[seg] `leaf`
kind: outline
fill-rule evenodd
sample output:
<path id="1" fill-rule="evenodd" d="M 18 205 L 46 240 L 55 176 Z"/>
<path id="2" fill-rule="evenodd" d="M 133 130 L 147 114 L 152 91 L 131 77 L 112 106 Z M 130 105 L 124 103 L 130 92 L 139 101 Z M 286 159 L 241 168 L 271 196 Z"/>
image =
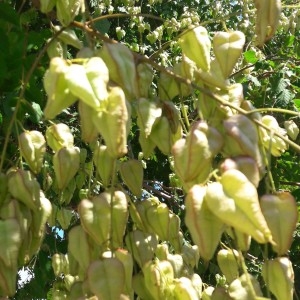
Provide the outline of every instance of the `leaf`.
<path id="1" fill-rule="evenodd" d="M 31 110 L 30 119 L 35 123 L 39 123 L 41 120 L 43 116 L 43 111 L 41 109 L 40 105 L 38 103 L 32 102 L 31 106 Z"/>
<path id="2" fill-rule="evenodd" d="M 247 78 L 249 81 L 253 83 L 256 87 L 260 87 L 261 85 L 260 81 L 257 79 L 258 78 L 251 75 L 248 75 Z"/>
<path id="3" fill-rule="evenodd" d="M 278 95 L 277 100 L 283 105 L 287 105 L 292 99 L 294 95 L 291 91 L 287 89 L 283 89 L 285 90 L 282 90 L 280 94 Z"/>
<path id="4" fill-rule="evenodd" d="M 257 59 L 256 54 L 254 50 L 249 50 L 243 53 L 245 61 L 248 63 L 254 64 L 255 63 L 258 61 L 258 57 Z"/>
<path id="5" fill-rule="evenodd" d="M 87 280 L 90 288 L 93 293 L 100 299 L 104 299 L 111 300 L 120 299 L 120 296 L 124 289 L 125 281 L 125 273 L 124 268 L 121 262 L 116 258 L 106 258 L 103 260 L 98 260 L 93 262 L 89 267 L 88 272 L 88 276 Z"/>
<path id="6" fill-rule="evenodd" d="M 296 107 L 299 112 L 300 110 L 300 99 L 295 99 L 293 100 Z"/>
<path id="7" fill-rule="evenodd" d="M 1 19 L 14 25 L 18 27 L 20 25 L 19 18 L 19 17 L 15 9 L 12 8 L 11 5 L 10 5 L 6 3 L 0 3 L 0 11 Z"/>
<path id="8" fill-rule="evenodd" d="M 95 22 L 93 22 L 93 26 L 99 31 L 103 34 L 109 33 L 108 32 L 110 28 L 111 24 L 107 19 L 102 19 L 102 20 Z"/>

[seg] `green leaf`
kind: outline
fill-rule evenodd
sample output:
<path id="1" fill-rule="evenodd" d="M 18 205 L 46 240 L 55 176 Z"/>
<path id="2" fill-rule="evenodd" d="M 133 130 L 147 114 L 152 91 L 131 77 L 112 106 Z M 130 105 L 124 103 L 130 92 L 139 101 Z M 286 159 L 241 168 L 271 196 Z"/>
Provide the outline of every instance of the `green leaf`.
<path id="1" fill-rule="evenodd" d="M 257 79 L 258 78 L 251 75 L 247 75 L 249 76 L 247 77 L 249 81 L 251 81 L 256 87 L 260 87 L 261 85 L 260 81 Z"/>
<path id="2" fill-rule="evenodd" d="M 258 57 L 257 59 L 255 51 L 251 50 L 244 52 L 244 58 L 247 63 L 249 63 L 253 64 L 257 62 L 258 61 Z"/>
<path id="3" fill-rule="evenodd" d="M 43 116 L 43 113 L 41 108 L 39 104 L 34 102 L 30 103 L 26 101 L 27 102 L 23 102 L 26 113 L 27 113 L 29 114 L 29 118 L 31 121 L 35 123 L 39 123 L 41 120 Z"/>
<path id="4" fill-rule="evenodd" d="M 300 99 L 294 99 L 294 104 L 296 107 L 299 112 L 300 110 Z"/>
<path id="5" fill-rule="evenodd" d="M 107 19 L 104 19 L 93 23 L 94 27 L 103 34 L 109 33 L 108 32 L 110 28 L 111 24 Z"/>
<path id="6" fill-rule="evenodd" d="M 0 21 L 1 19 L 14 25 L 19 26 L 20 24 L 19 17 L 15 9 L 12 8 L 12 6 L 6 3 L 0 3 Z"/>

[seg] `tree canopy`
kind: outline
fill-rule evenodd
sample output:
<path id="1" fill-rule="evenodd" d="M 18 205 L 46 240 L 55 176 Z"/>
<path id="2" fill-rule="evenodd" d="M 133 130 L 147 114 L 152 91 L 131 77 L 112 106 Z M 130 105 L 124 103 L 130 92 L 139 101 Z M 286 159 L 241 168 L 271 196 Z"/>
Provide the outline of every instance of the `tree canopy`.
<path id="1" fill-rule="evenodd" d="M 300 238 L 299 215 L 300 191 L 300 4 L 293 0 L 227 0 L 219 1 L 197 0 L 178 1 L 156 0 L 141 1 L 129 0 L 108 1 L 94 0 L 3 0 L 0 4 L 0 229 L 0 299 L 102 299 L 106 300 L 127 299 L 155 300 L 166 299 L 283 299 L 300 299 Z"/>

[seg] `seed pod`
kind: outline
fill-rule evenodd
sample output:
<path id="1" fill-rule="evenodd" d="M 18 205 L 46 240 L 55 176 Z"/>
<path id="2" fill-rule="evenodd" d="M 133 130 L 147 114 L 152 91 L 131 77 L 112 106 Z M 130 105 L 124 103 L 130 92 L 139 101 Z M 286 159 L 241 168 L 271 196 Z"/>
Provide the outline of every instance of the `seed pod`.
<path id="1" fill-rule="evenodd" d="M 2 204 L 5 200 L 8 195 L 8 176 L 5 174 L 1 172 L 0 173 L 0 206 L 1 208 Z"/>
<path id="2" fill-rule="evenodd" d="M 188 29 L 185 33 L 180 36 L 179 43 L 183 52 L 187 57 L 196 63 L 197 67 L 202 69 L 204 71 L 209 71 L 210 67 L 210 52 L 211 44 L 207 30 L 203 26 L 199 26 L 192 29 Z"/>
<path id="3" fill-rule="evenodd" d="M 18 200 L 22 202 L 33 211 L 37 210 L 40 203 L 40 185 L 30 171 L 26 171 L 18 169 L 14 169 L 8 173 L 8 187 L 10 194 Z"/>
<path id="4" fill-rule="evenodd" d="M 63 230 L 67 230 L 69 227 L 72 219 L 74 215 L 72 211 L 70 209 L 66 209 L 62 207 L 62 208 L 57 211 L 57 220 Z"/>
<path id="5" fill-rule="evenodd" d="M 151 295 L 156 299 L 169 299 L 171 293 L 170 286 L 174 279 L 174 275 L 173 270 L 171 263 L 167 261 L 163 261 L 155 260 L 154 262 L 150 261 L 144 265 L 142 269 L 143 271 L 145 283 L 146 286 Z"/>
<path id="6" fill-rule="evenodd" d="M 69 127 L 66 124 L 62 123 L 58 123 L 60 124 L 55 124 L 48 127 L 46 131 L 46 137 L 48 146 L 55 152 L 64 147 L 72 147 L 74 144 L 74 138 Z"/>
<path id="7" fill-rule="evenodd" d="M 186 79 L 193 81 L 194 79 L 194 73 L 196 69 L 196 63 L 191 60 L 187 57 L 184 56 L 182 61 L 174 65 L 174 73 Z M 189 96 L 192 92 L 192 89 L 191 85 L 189 85 L 182 83 L 178 84 L 177 82 L 178 89 L 178 93 L 181 97 L 185 97 Z"/>
<path id="8" fill-rule="evenodd" d="M 123 240 L 125 233 L 126 228 L 128 221 L 129 212 L 128 211 L 128 199 L 125 193 L 122 191 L 115 190 L 112 196 L 113 198 L 111 199 L 112 203 L 112 210 L 111 208 L 112 216 L 112 237 L 111 236 L 112 241 L 112 245 L 113 249 L 123 247 Z M 108 191 L 107 194 L 111 195 L 111 191 Z"/>
<path id="9" fill-rule="evenodd" d="M 65 27 L 67 27 L 74 19 L 79 13 L 79 11 L 83 6 L 83 1 L 81 0 L 69 0 L 67 1 L 56 1 L 56 5 L 57 17 L 61 24 Z"/>
<path id="10" fill-rule="evenodd" d="M 73 276 L 69 274 L 65 274 L 64 277 L 64 283 L 67 290 L 70 291 L 75 282 L 79 280 L 78 276 Z M 68 298 L 71 299 L 75 299 L 73 298 Z"/>
<path id="11" fill-rule="evenodd" d="M 9 219 L 5 220 L 0 220 L 0 284 L 1 294 L 7 296 L 14 296 L 16 289 L 16 282 L 18 267 L 18 254 L 22 241 L 20 229 L 18 222 L 14 219 Z"/>
<path id="12" fill-rule="evenodd" d="M 167 244 L 159 244 L 155 252 L 156 256 L 160 261 L 165 260 L 169 261 L 171 263 L 174 273 L 174 277 L 177 278 L 178 278 L 184 275 L 183 274 L 185 268 L 183 259 L 182 255 L 178 254 L 173 254 L 169 253 L 169 249 Z"/>
<path id="13" fill-rule="evenodd" d="M 8 219 L 6 220 L 0 220 L 0 257 L 5 266 L 13 269 L 17 267 L 17 264 L 19 248 L 21 245 L 22 239 L 21 234 L 20 227 L 16 219 Z"/>
<path id="14" fill-rule="evenodd" d="M 56 1 L 57 0 L 43 0 L 41 1 L 40 2 L 40 8 L 39 8 L 42 13 L 46 14 L 50 12 L 51 12 L 55 5 Z"/>
<path id="15" fill-rule="evenodd" d="M 179 95 L 179 84 L 175 79 L 175 78 L 165 73 L 161 73 L 158 80 L 158 94 L 160 99 L 164 101 L 170 101 L 178 95 Z M 170 67 L 166 68 L 171 72 L 174 72 L 174 69 Z"/>
<path id="16" fill-rule="evenodd" d="M 40 192 L 39 206 L 37 211 L 32 214 L 32 227 L 31 225 L 32 238 L 29 251 L 28 251 L 30 259 L 33 255 L 37 254 L 36 253 L 39 249 L 43 240 L 45 232 L 45 226 L 47 221 L 50 216 L 52 211 L 52 207 L 51 202 L 47 199 L 43 193 L 44 192 Z"/>
<path id="17" fill-rule="evenodd" d="M 153 127 L 151 133 L 150 138 L 154 144 L 158 147 L 161 152 L 167 155 L 170 154 L 172 145 L 173 145 L 173 138 L 169 121 L 168 120 L 165 116 L 162 116 Z"/>
<path id="18" fill-rule="evenodd" d="M 256 25 L 255 29 L 257 37 L 257 42 L 259 46 L 263 46 L 266 41 L 272 38 L 276 31 L 279 24 L 280 17 L 281 11 L 281 0 L 267 0 L 263 1 L 255 0 L 254 3 L 257 10 Z"/>
<path id="19" fill-rule="evenodd" d="M 154 102 L 149 99 L 144 98 L 140 98 L 137 102 L 137 104 L 136 111 L 138 116 L 137 123 L 139 127 L 144 134 L 147 139 L 151 133 L 154 124 L 158 121 L 162 114 L 162 110 L 161 106 L 158 105 L 158 103 Z"/>
<path id="20" fill-rule="evenodd" d="M 294 198 L 290 193 L 286 192 L 281 192 L 274 195 L 263 195 L 260 200 L 260 203 L 263 215 L 265 216 L 267 223 L 272 233 L 273 239 L 275 243 L 272 247 L 274 251 L 278 253 L 278 255 L 282 255 L 286 254 L 290 247 L 293 239 L 293 233 L 296 228 L 296 226 L 298 219 L 298 213 L 297 206 L 296 202 Z M 286 220 L 283 222 L 278 222 L 278 220 Z"/>
<path id="21" fill-rule="evenodd" d="M 138 229 L 142 230 L 142 231 L 150 233 L 154 233 L 154 232 L 148 221 L 146 217 L 146 212 L 148 208 L 154 205 L 156 206 L 160 204 L 160 201 L 155 197 L 152 197 L 145 199 L 142 201 L 137 201 L 133 203 L 129 206 L 130 215 L 131 217 Z"/>
<path id="22" fill-rule="evenodd" d="M 55 253 L 52 257 L 52 266 L 55 276 L 60 276 L 61 274 L 65 274 L 65 275 L 69 274 L 69 268 L 68 257 L 65 255 L 61 253 Z"/>
<path id="23" fill-rule="evenodd" d="M 88 79 L 93 91 L 95 96 L 100 102 L 106 100 L 108 96 L 107 87 L 107 86 L 109 79 L 109 72 L 108 68 L 103 60 L 99 57 L 91 57 L 84 66 L 87 78 Z M 101 107 L 101 102 L 100 105 Z"/>
<path id="24" fill-rule="evenodd" d="M 222 90 L 227 90 L 230 84 L 229 80 L 225 78 L 224 77 L 221 71 L 221 69 L 217 59 L 215 59 L 211 61 L 210 66 L 210 70 L 209 72 L 203 71 L 200 69 L 196 70 L 194 74 L 195 79 L 194 79 L 196 83 L 202 85 L 212 88 L 215 93 L 215 88 L 219 88 Z"/>
<path id="25" fill-rule="evenodd" d="M 266 130 L 266 129 L 260 127 L 260 131 L 262 136 L 262 142 L 267 151 L 271 151 L 271 154 L 276 157 L 281 156 L 281 154 L 285 152 L 288 148 L 288 144 L 278 137 L 273 134 L 275 132 L 281 133 L 284 137 L 286 134 L 285 130 L 280 127 L 277 121 L 274 117 L 269 115 L 264 115 L 261 120 L 264 125 L 268 126 L 270 130 Z"/>
<path id="26" fill-rule="evenodd" d="M 217 286 L 214 290 L 211 296 L 211 300 L 232 300 L 232 299 L 229 295 L 226 287 L 221 286 Z M 265 298 L 258 298 L 257 296 L 256 300 L 268 300 Z"/>
<path id="27" fill-rule="evenodd" d="M 89 287 L 94 294 L 100 299 L 104 299 L 111 300 L 120 299 L 120 296 L 124 290 L 125 282 L 125 273 L 123 265 L 117 258 L 111 257 L 110 258 L 106 258 L 92 262 L 88 269 L 87 278 Z"/>
<path id="28" fill-rule="evenodd" d="M 211 286 L 207 286 L 203 291 L 202 293 L 202 297 L 201 300 L 212 300 L 212 298 L 211 298 L 213 293 L 215 289 L 215 288 Z"/>
<path id="29" fill-rule="evenodd" d="M 45 73 L 43 82 L 45 90 L 48 96 L 46 106 L 44 110 L 44 115 L 46 119 L 52 119 L 54 118 L 65 109 L 72 105 L 77 99 L 74 95 L 70 93 L 67 82 L 66 77 L 69 67 L 65 60 L 60 57 L 55 57 L 51 59 L 49 68 Z"/>
<path id="30" fill-rule="evenodd" d="M 87 76 L 85 66 L 77 64 L 73 64 L 71 65 L 70 65 L 67 72 L 65 76 L 67 83 L 68 88 L 73 95 L 78 98 L 85 103 L 95 109 L 100 109 L 101 103 L 99 99 L 96 96 L 92 86 L 90 80 Z"/>
<path id="31" fill-rule="evenodd" d="M 85 199 L 81 201 L 78 207 L 78 211 L 81 218 L 82 225 L 85 230 L 93 239 L 97 244 L 104 247 L 109 244 L 109 243 L 112 238 L 112 246 L 115 248 L 122 246 L 123 240 L 123 235 L 124 235 L 128 217 L 127 202 L 126 195 L 120 191 L 115 191 L 111 196 L 111 192 L 103 192 L 98 196 L 94 197 L 92 201 Z M 113 199 L 111 199 L 112 195 Z"/>
<path id="32" fill-rule="evenodd" d="M 235 229 L 228 227 L 227 229 L 226 227 L 226 232 L 235 242 L 237 246 L 237 248 L 243 252 L 247 252 L 249 250 L 251 242 L 251 236 L 244 233 L 236 229 Z"/>
<path id="33" fill-rule="evenodd" d="M 80 149 L 77 147 L 65 147 L 58 150 L 53 157 L 53 165 L 57 183 L 59 189 L 62 190 L 66 187 L 79 170 L 80 164 Z"/>
<path id="34" fill-rule="evenodd" d="M 58 39 L 60 40 L 67 45 L 70 45 L 77 49 L 81 49 L 83 46 L 83 44 L 79 39 L 76 34 L 74 30 L 67 28 L 66 28 L 58 35 Z M 53 26 L 54 32 L 58 32 L 60 31 L 62 27 L 60 26 Z"/>
<path id="35" fill-rule="evenodd" d="M 293 300 L 294 282 L 294 273 L 291 261 L 286 257 L 279 257 L 272 260 L 267 260 L 263 265 L 262 270 L 262 274 L 268 288 L 274 295 L 278 300 Z"/>
<path id="36" fill-rule="evenodd" d="M 237 156 L 239 157 L 228 158 L 224 160 L 220 167 L 221 171 L 221 172 L 225 172 L 228 170 L 232 169 L 236 169 L 243 173 L 254 186 L 257 187 L 260 181 L 260 175 L 258 167 L 256 162 L 253 158 L 246 156 Z"/>
<path id="37" fill-rule="evenodd" d="M 199 251 L 198 246 L 194 245 L 192 246 L 189 244 L 183 244 L 182 249 L 182 256 L 184 260 L 184 262 L 193 268 L 198 265 L 199 259 L 200 259 L 200 255 Z"/>
<path id="38" fill-rule="evenodd" d="M 114 165 L 115 159 L 110 156 L 106 146 L 104 145 L 97 145 L 94 150 L 93 162 L 94 162 L 96 169 L 96 170 L 100 177 L 104 186 L 104 187 L 108 187 L 110 184 L 113 172 Z"/>
<path id="39" fill-rule="evenodd" d="M 139 97 L 137 79 L 136 67 L 134 57 L 132 53 L 126 45 L 119 43 L 105 43 L 99 52 L 99 56 L 103 59 L 109 70 L 110 81 L 111 80 L 118 84 L 124 91 L 129 100 Z"/>
<path id="40" fill-rule="evenodd" d="M 242 115 L 233 115 L 223 122 L 224 126 L 225 134 L 225 142 L 224 146 L 222 150 L 225 156 L 229 157 L 242 156 L 250 156 L 255 160 L 260 171 L 264 170 L 264 164 L 261 155 L 259 143 L 259 137 L 257 128 L 253 122 L 248 118 Z"/>
<path id="41" fill-rule="evenodd" d="M 120 174 L 123 180 L 132 193 L 139 198 L 142 194 L 143 178 L 144 172 L 142 162 L 138 160 L 130 159 L 131 160 L 121 162 L 120 167 Z"/>
<path id="42" fill-rule="evenodd" d="M 155 251 L 157 247 L 158 241 L 156 235 L 143 232 L 139 230 L 136 230 L 132 231 L 127 234 L 125 239 L 126 245 L 130 252 L 132 253 L 133 257 L 138 264 L 141 268 L 148 262 L 152 260 Z"/>
<path id="43" fill-rule="evenodd" d="M 181 223 L 179 216 L 171 212 L 169 212 L 168 240 L 174 249 L 174 250 L 176 253 L 180 253 L 182 249 L 183 241 L 182 233 L 180 230 L 180 221 Z"/>
<path id="44" fill-rule="evenodd" d="M 46 141 L 43 135 L 38 131 L 27 131 L 22 133 L 19 137 L 19 145 L 21 154 L 29 166 L 31 170 L 35 173 L 39 173 L 43 165 L 43 161 L 44 155 L 46 151 Z"/>
<path id="45" fill-rule="evenodd" d="M 296 140 L 299 133 L 299 129 L 293 120 L 289 120 L 284 122 L 284 126 L 287 131 L 288 136 L 293 140 Z"/>
<path id="46" fill-rule="evenodd" d="M 147 159 L 148 158 L 152 155 L 156 146 L 156 144 L 151 139 L 146 137 L 143 131 L 141 130 L 139 134 L 139 143 L 141 147 L 143 155 L 143 157 Z"/>
<path id="47" fill-rule="evenodd" d="M 67 54 L 67 46 L 62 42 L 56 38 L 52 42 L 51 39 L 46 40 L 48 44 L 47 53 L 50 59 L 57 57 L 62 59 L 66 58 Z"/>
<path id="48" fill-rule="evenodd" d="M 90 264 L 92 260 L 91 245 L 89 242 L 88 237 L 86 233 L 80 225 L 79 225 L 72 227 L 68 234 L 69 241 L 68 244 L 68 251 L 71 255 L 78 263 L 81 269 L 85 272 Z"/>
<path id="49" fill-rule="evenodd" d="M 116 257 L 122 264 L 124 268 L 125 276 L 125 291 L 130 297 L 131 295 L 133 300 L 133 297 L 132 283 L 133 267 L 133 259 L 131 253 L 124 249 L 120 248 L 114 252 L 114 253 Z"/>
<path id="50" fill-rule="evenodd" d="M 191 234 L 192 238 L 194 242 L 198 247 L 200 255 L 204 260 L 209 261 L 213 256 L 217 246 L 219 242 L 224 229 L 224 225 L 222 221 L 216 217 L 209 209 L 207 205 L 204 201 L 204 197 L 206 192 L 206 188 L 202 186 L 198 185 L 194 185 L 189 191 L 185 199 L 186 213 L 185 218 L 185 222 Z"/>
<path id="51" fill-rule="evenodd" d="M 138 84 L 138 87 L 139 97 L 145 97 L 145 98 L 149 97 L 149 92 L 151 85 L 153 81 L 153 69 L 149 64 L 143 63 L 139 63 L 136 68 Z"/>
<path id="52" fill-rule="evenodd" d="M 196 273 L 194 273 L 191 278 L 192 284 L 194 288 L 197 292 L 199 300 L 200 298 L 201 300 L 202 292 L 202 287 L 203 283 L 201 277 Z"/>
<path id="53" fill-rule="evenodd" d="M 222 176 L 220 182 L 216 182 L 209 184 L 206 191 L 205 200 L 209 209 L 214 214 L 225 223 L 246 234 L 250 235 L 260 243 L 273 242 L 271 232 L 261 211 L 256 188 L 251 184 L 243 173 L 233 169 L 225 172 Z"/>
<path id="54" fill-rule="evenodd" d="M 133 286 L 134 292 L 142 299 L 155 300 L 158 298 L 154 298 L 149 291 L 146 285 L 144 277 L 142 272 L 138 273 L 133 276 Z"/>
<path id="55" fill-rule="evenodd" d="M 220 32 L 216 33 L 213 39 L 213 44 L 214 52 L 221 68 L 224 78 L 228 78 L 232 72 L 234 67 L 238 60 L 242 52 L 245 41 L 245 37 L 243 33 L 239 31 L 234 31 L 232 32 Z"/>
<path id="56" fill-rule="evenodd" d="M 102 135 L 108 150 L 108 152 L 113 158 L 117 158 L 121 157 L 127 153 L 127 137 L 129 128 L 130 120 L 130 107 L 127 103 L 123 90 L 119 87 L 115 86 L 110 89 L 108 98 L 102 106 L 102 110 L 97 112 L 98 113 L 92 116 L 94 124 L 100 134 Z"/>
<path id="57" fill-rule="evenodd" d="M 147 222 L 151 227 L 154 232 L 158 235 L 161 240 L 168 240 L 169 217 L 169 210 L 168 206 L 164 203 L 160 203 L 160 204 L 156 206 L 152 205 L 146 210 L 146 214 Z"/>
<path id="58" fill-rule="evenodd" d="M 187 189 L 191 187 L 193 183 L 201 183 L 205 181 L 211 169 L 211 161 L 221 148 L 223 144 L 223 138 L 217 130 L 209 126 L 204 122 L 199 122 L 194 124 L 186 138 L 178 140 L 174 145 L 172 149 L 172 153 L 174 157 L 174 168 L 176 173 L 186 186 Z"/>
<path id="59" fill-rule="evenodd" d="M 173 283 L 174 285 L 174 291 L 173 289 L 175 299 L 182 300 L 194 300 L 199 299 L 199 296 L 197 292 L 194 288 L 192 282 L 189 278 L 185 277 L 180 277 L 182 278 L 178 278 L 174 279 Z"/>
<path id="60" fill-rule="evenodd" d="M 98 135 L 97 129 L 95 127 L 91 116 L 94 112 L 93 108 L 82 101 L 79 101 L 78 106 L 78 110 L 80 118 L 80 122 L 81 138 L 85 143 L 91 143 L 95 141 L 97 139 Z"/>
<path id="61" fill-rule="evenodd" d="M 226 280 L 229 284 L 234 280 L 239 277 L 239 268 L 240 262 L 239 255 L 238 251 L 237 251 L 233 249 L 227 250 L 228 249 L 223 249 L 218 252 L 217 257 L 217 261 L 220 268 L 222 272 L 225 276 Z"/>
<path id="62" fill-rule="evenodd" d="M 233 281 L 230 285 L 228 291 L 229 294 L 232 299 L 237 300 L 256 299 L 262 296 L 262 292 L 261 291 L 260 286 L 256 278 L 250 274 L 243 274 L 243 275 Z M 252 288 L 251 290 L 248 281 L 250 278 L 254 291 L 257 298 L 254 298 L 253 297 Z"/>

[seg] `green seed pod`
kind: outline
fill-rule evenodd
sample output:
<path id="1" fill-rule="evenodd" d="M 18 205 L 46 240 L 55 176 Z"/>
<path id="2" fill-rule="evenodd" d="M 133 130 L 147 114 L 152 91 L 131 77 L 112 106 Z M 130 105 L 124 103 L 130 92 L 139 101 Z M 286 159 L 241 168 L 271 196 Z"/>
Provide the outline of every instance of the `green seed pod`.
<path id="1" fill-rule="evenodd" d="M 222 272 L 225 276 L 226 280 L 229 284 L 234 280 L 239 277 L 239 268 L 240 262 L 239 255 L 238 251 L 230 249 L 231 250 L 223 249 L 218 252 L 217 257 L 217 261 L 220 268 Z"/>
<path id="2" fill-rule="evenodd" d="M 296 228 L 298 220 L 298 213 L 297 204 L 294 198 L 290 193 L 286 192 L 282 192 L 272 195 L 263 195 L 260 200 L 261 209 L 263 214 L 272 233 L 273 239 L 275 243 L 272 247 L 274 251 L 278 253 L 278 255 L 283 255 L 287 253 L 290 248 L 291 244 L 293 240 L 293 234 Z M 284 222 L 278 222 L 278 220 L 284 220 Z"/>
<path id="3" fill-rule="evenodd" d="M 130 159 L 131 160 L 121 162 L 120 167 L 120 174 L 123 180 L 127 186 L 134 195 L 140 198 L 142 194 L 143 180 L 144 171 L 143 167 L 142 162 L 138 160 Z"/>
<path id="4" fill-rule="evenodd" d="M 46 106 L 44 110 L 44 114 L 46 119 L 52 119 L 54 118 L 65 109 L 72 105 L 78 99 L 72 93 L 71 95 L 66 78 L 66 75 L 69 69 L 67 62 L 60 57 L 55 57 L 51 59 L 49 68 L 46 72 L 43 81 L 45 90 L 48 96 Z"/>
<path id="5" fill-rule="evenodd" d="M 18 200 L 22 202 L 33 211 L 37 211 L 40 204 L 40 185 L 30 171 L 26 171 L 19 169 L 15 169 L 8 172 L 8 187 L 10 194 Z"/>
<path id="6" fill-rule="evenodd" d="M 174 285 L 174 291 L 173 289 L 175 299 L 182 300 L 192 300 L 199 299 L 199 295 L 197 291 L 195 289 L 192 283 L 191 279 L 190 279 L 186 277 L 180 277 L 182 278 L 178 278 L 174 279 L 173 283 Z"/>
<path id="7" fill-rule="evenodd" d="M 166 261 L 160 261 L 156 259 L 154 262 L 150 261 L 144 265 L 142 269 L 144 276 L 145 284 L 148 290 L 154 299 L 170 299 L 169 297 L 171 293 L 171 286 L 170 286 L 174 279 L 174 274 L 172 266 L 170 262 Z"/>
<path id="8" fill-rule="evenodd" d="M 243 33 L 239 31 L 233 31 L 231 32 L 220 32 L 216 33 L 213 39 L 213 46 L 214 52 L 221 68 L 224 78 L 228 78 L 231 74 L 242 52 L 245 41 L 245 37 Z"/>
<path id="9" fill-rule="evenodd" d="M 27 131 L 22 133 L 19 137 L 19 145 L 21 154 L 29 166 L 32 171 L 36 174 L 39 173 L 43 165 L 43 161 L 44 155 L 46 151 L 46 141 L 43 135 L 38 131 Z"/>
<path id="10" fill-rule="evenodd" d="M 210 52 L 211 44 L 209 36 L 207 31 L 203 26 L 199 26 L 192 29 L 189 29 L 180 37 L 179 42 L 183 52 L 187 57 L 196 63 L 197 67 L 202 69 L 204 71 L 209 71 L 210 67 Z"/>
<path id="11" fill-rule="evenodd" d="M 103 59 L 109 70 L 109 75 L 110 79 L 119 85 L 124 91 L 129 101 L 135 98 L 139 97 L 137 75 L 136 66 L 134 57 L 131 50 L 123 44 L 119 43 L 105 43 L 99 52 L 99 56 Z"/>
<path id="12" fill-rule="evenodd" d="M 294 282 L 294 273 L 291 261 L 286 257 L 279 257 L 272 260 L 267 260 L 263 266 L 262 270 L 262 274 L 268 288 L 274 295 L 278 300 L 293 300 Z"/>
<path id="13" fill-rule="evenodd" d="M 62 41 L 64 44 L 73 46 L 75 48 L 80 50 L 83 46 L 83 44 L 79 39 L 76 34 L 74 30 L 67 28 L 66 28 L 59 34 L 58 39 Z M 54 32 L 58 32 L 60 31 L 62 27 L 60 26 L 53 26 Z"/>
<path id="14" fill-rule="evenodd" d="M 104 140 L 108 150 L 108 152 L 113 158 L 117 158 L 121 157 L 127 153 L 127 137 L 129 128 L 130 118 L 130 109 L 126 102 L 125 95 L 123 91 L 120 87 L 115 86 L 110 89 L 108 98 L 101 106 L 102 110 L 98 111 L 95 115 L 92 116 L 94 124 L 98 131 L 102 136 Z"/>
<path id="15" fill-rule="evenodd" d="M 155 234 L 151 234 L 143 232 L 139 230 L 136 230 L 132 231 L 127 234 L 125 239 L 126 245 L 129 250 L 132 254 L 134 259 L 138 264 L 141 268 L 148 262 L 152 260 L 155 251 L 157 247 L 158 242 L 157 237 Z"/>
<path id="16" fill-rule="evenodd" d="M 206 187 L 198 185 L 194 185 L 189 191 L 186 197 L 185 202 L 186 210 L 185 221 L 194 242 L 198 247 L 200 255 L 204 260 L 209 261 L 213 256 L 216 249 L 218 245 L 222 234 L 224 230 L 224 226 L 223 222 L 214 215 L 210 210 L 204 200 L 204 197 L 206 193 Z"/>
<path id="17" fill-rule="evenodd" d="M 59 189 L 62 190 L 65 188 L 74 177 L 78 171 L 80 166 L 80 149 L 77 147 L 65 147 L 60 149 L 54 154 L 53 159 L 53 165 L 56 178 L 56 181 Z"/>
<path id="18" fill-rule="evenodd" d="M 41 0 L 40 3 L 40 11 L 45 14 L 51 12 L 54 7 L 56 3 L 56 0 Z"/>
<path id="19" fill-rule="evenodd" d="M 62 123 L 58 123 L 60 124 L 55 124 L 48 127 L 46 131 L 46 137 L 48 146 L 55 152 L 59 150 L 64 147 L 73 147 L 74 143 L 74 138 L 69 127 L 66 124 Z"/>
<path id="20" fill-rule="evenodd" d="M 88 284 L 92 292 L 100 299 L 105 299 L 110 300 L 119 299 L 125 288 L 125 273 L 123 264 L 116 258 L 112 257 L 107 258 L 103 258 L 102 260 L 97 260 L 91 263 L 90 267 L 89 265 L 87 276 Z"/>
<path id="21" fill-rule="evenodd" d="M 67 0 L 65 1 L 56 1 L 57 18 L 64 27 L 67 27 L 74 19 L 79 13 L 79 12 L 83 5 L 83 1 L 81 0 Z"/>

